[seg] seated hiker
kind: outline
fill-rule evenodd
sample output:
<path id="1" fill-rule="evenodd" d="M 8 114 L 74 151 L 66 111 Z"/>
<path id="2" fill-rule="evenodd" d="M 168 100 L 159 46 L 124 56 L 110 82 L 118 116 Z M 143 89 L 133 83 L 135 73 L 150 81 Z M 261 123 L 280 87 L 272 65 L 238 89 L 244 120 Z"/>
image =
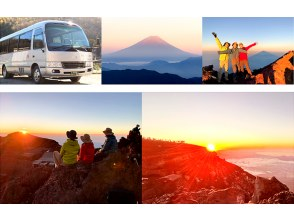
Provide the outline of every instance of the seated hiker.
<path id="1" fill-rule="evenodd" d="M 76 138 L 77 132 L 74 130 L 69 130 L 71 131 L 67 131 L 66 134 L 68 139 L 67 140 L 63 145 L 60 150 L 60 154 L 58 151 L 54 151 L 53 154 L 53 158 L 55 163 L 55 167 L 58 167 L 62 165 L 67 166 L 73 165 L 77 163 L 77 156 L 79 152 L 80 148 L 79 143 L 78 145 L 77 136 Z"/>
<path id="2" fill-rule="evenodd" d="M 132 141 L 137 138 L 137 137 L 141 135 L 140 132 L 140 125 L 137 124 L 136 127 L 129 131 L 129 133 L 127 137 L 127 139 Z"/>
<path id="3" fill-rule="evenodd" d="M 140 128 L 141 130 L 140 125 L 137 124 L 135 128 L 132 129 L 133 132 L 141 134 L 140 133 Z"/>
<path id="4" fill-rule="evenodd" d="M 95 154 L 95 159 L 93 160 L 97 161 L 101 160 L 105 157 L 106 157 L 111 153 L 116 152 L 118 149 L 118 145 L 117 140 L 113 133 L 111 128 L 107 128 L 103 131 L 104 135 L 105 133 L 106 139 L 100 150 Z"/>
<path id="5" fill-rule="evenodd" d="M 91 164 L 93 162 L 94 158 L 94 151 L 95 153 L 94 145 L 91 139 L 89 134 L 84 134 L 84 136 L 81 136 L 80 139 L 82 140 L 83 144 L 82 143 L 81 147 L 78 160 L 80 162 L 83 164 Z"/>

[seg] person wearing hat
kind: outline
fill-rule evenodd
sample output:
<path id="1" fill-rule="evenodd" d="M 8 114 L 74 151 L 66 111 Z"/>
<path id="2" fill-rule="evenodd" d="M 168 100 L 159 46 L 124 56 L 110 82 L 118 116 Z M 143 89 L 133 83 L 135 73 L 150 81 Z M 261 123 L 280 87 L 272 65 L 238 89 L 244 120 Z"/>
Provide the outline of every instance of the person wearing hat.
<path id="1" fill-rule="evenodd" d="M 68 166 L 73 165 L 77 163 L 77 156 L 79 152 L 80 148 L 79 144 L 77 140 L 77 132 L 74 130 L 69 130 L 71 131 L 67 131 L 66 134 L 68 139 L 67 140 L 63 145 L 60 150 L 60 154 L 58 151 L 54 151 L 53 153 L 53 157 L 55 162 L 55 167 L 62 165 Z"/>
<path id="2" fill-rule="evenodd" d="M 219 67 L 218 76 L 218 80 L 219 84 L 221 81 L 223 68 L 225 71 L 225 80 L 228 81 L 228 76 L 229 60 L 229 56 L 226 52 L 225 54 L 220 54 L 219 57 Z M 218 46 L 220 51 L 225 51 L 229 49 L 230 45 L 230 43 L 228 42 L 226 42 L 222 45 L 220 41 L 215 32 L 212 32 L 212 33 L 215 38 L 217 45 Z"/>
<path id="3" fill-rule="evenodd" d="M 105 133 L 106 139 L 102 147 L 95 155 L 95 161 L 100 160 L 107 156 L 111 153 L 116 152 L 118 149 L 118 145 L 116 137 L 115 137 L 113 132 L 111 128 L 107 128 L 103 131 L 104 135 Z"/>
<path id="4" fill-rule="evenodd" d="M 247 53 L 240 52 L 239 55 L 240 65 L 240 69 L 243 74 L 244 70 L 244 66 L 245 66 L 248 73 L 248 75 L 246 75 L 246 80 L 247 78 L 251 78 L 253 77 L 252 74 L 251 70 L 249 66 Z M 257 43 L 257 42 L 254 43 L 246 47 L 244 47 L 243 43 L 239 43 L 239 47 L 244 50 L 246 50 L 246 52 L 252 47 L 258 44 Z"/>
<path id="5" fill-rule="evenodd" d="M 94 158 L 94 151 L 95 153 L 94 145 L 91 139 L 89 134 L 85 134 L 79 138 L 83 141 L 83 143 L 80 150 L 79 157 L 78 161 L 84 164 L 91 164 L 93 162 Z"/>

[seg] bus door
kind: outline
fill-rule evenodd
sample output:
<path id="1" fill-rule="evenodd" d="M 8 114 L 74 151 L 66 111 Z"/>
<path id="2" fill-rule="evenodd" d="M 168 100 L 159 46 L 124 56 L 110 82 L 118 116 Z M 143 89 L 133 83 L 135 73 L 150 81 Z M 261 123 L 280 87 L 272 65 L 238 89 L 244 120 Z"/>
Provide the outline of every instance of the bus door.
<path id="1" fill-rule="evenodd" d="M 44 37 L 44 33 L 42 29 L 40 28 L 34 30 L 33 39 L 33 45 L 30 56 L 31 64 L 33 63 L 37 63 L 42 73 L 42 69 L 45 68 L 46 62 L 46 53 Z"/>

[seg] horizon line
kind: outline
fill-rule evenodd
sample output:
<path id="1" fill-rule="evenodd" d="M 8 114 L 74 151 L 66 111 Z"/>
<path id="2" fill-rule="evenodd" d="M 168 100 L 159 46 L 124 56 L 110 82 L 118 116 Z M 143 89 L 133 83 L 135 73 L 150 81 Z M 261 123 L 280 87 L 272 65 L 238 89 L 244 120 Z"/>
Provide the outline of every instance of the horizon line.
<path id="1" fill-rule="evenodd" d="M 266 145 L 260 146 L 253 146 L 247 145 L 249 146 L 239 146 L 231 147 L 233 146 L 225 147 L 221 147 L 219 150 L 217 146 L 216 148 L 217 150 L 215 151 L 233 150 L 238 150 L 247 149 L 245 150 L 252 149 L 275 149 L 280 148 L 278 149 L 284 148 L 290 149 L 294 147 L 292 146 L 264 146 Z M 186 142 L 186 140 L 172 140 L 160 139 L 149 137 L 142 137 L 142 140 L 152 140 L 156 141 L 171 142 L 181 143 L 182 142 L 185 144 L 196 145 L 194 146 L 202 147 L 206 148 L 207 147 L 200 144 Z"/>

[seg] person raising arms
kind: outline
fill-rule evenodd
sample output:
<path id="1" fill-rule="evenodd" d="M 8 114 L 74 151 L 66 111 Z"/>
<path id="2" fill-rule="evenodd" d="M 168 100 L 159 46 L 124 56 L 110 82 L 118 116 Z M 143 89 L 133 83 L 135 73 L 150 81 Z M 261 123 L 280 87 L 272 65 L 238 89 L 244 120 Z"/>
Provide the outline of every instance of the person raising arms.
<path id="1" fill-rule="evenodd" d="M 249 66 L 248 58 L 247 53 L 245 53 L 241 51 L 239 53 L 240 70 L 243 74 L 244 72 L 244 66 L 245 66 L 248 73 L 247 75 L 246 73 L 246 79 L 254 77 L 252 75 L 252 74 L 251 70 Z M 249 45 L 250 46 L 244 47 L 243 43 L 239 43 L 239 48 L 240 48 L 247 51 L 252 47 L 257 45 L 257 42 L 254 43 Z"/>

